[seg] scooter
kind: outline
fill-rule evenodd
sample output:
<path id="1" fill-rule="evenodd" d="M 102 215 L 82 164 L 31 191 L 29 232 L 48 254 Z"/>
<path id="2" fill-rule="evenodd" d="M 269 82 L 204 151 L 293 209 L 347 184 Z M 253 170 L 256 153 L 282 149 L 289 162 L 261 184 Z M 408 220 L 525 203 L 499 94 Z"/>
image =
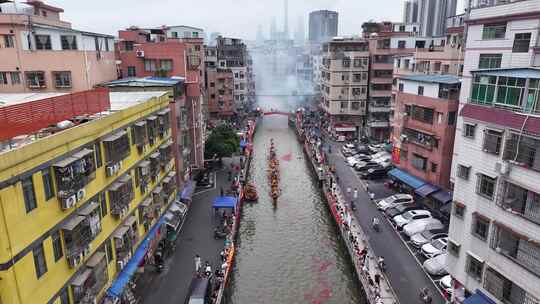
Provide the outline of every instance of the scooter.
<path id="1" fill-rule="evenodd" d="M 154 261 L 157 273 L 162 271 L 164 267 L 163 254 L 161 249 L 158 249 L 155 254 L 154 257 Z"/>
<path id="2" fill-rule="evenodd" d="M 214 231 L 214 238 L 217 239 L 222 239 L 226 238 L 227 234 L 226 232 L 218 228 L 215 228 Z"/>

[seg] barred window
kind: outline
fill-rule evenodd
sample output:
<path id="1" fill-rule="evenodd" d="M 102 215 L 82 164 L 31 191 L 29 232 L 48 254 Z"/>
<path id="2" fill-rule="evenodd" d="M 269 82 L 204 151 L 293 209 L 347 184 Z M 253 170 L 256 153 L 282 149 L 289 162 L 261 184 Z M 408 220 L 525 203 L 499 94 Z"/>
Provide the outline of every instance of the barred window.
<path id="1" fill-rule="evenodd" d="M 480 239 L 485 241 L 487 238 L 489 233 L 490 221 L 489 219 L 477 213 L 473 216 L 472 230 L 472 234 Z"/>
<path id="2" fill-rule="evenodd" d="M 496 178 L 493 178 L 483 174 L 478 173 L 480 174 L 477 174 L 477 183 L 476 192 L 480 195 L 491 200 L 494 196 L 496 184 Z"/>
<path id="3" fill-rule="evenodd" d="M 535 138 L 527 136 L 521 135 L 521 139 L 519 134 L 511 133 L 506 141 L 503 157 L 503 159 L 515 161 L 534 170 L 540 171 L 540 139 Z"/>
<path id="4" fill-rule="evenodd" d="M 502 140 L 502 132 L 497 131 L 489 129 L 485 129 L 487 130 L 484 130 L 484 135 L 483 150 L 488 153 L 497 155 L 501 152 L 500 151 Z"/>
<path id="5" fill-rule="evenodd" d="M 467 180 L 469 179 L 470 171 L 471 167 L 469 166 L 462 165 L 458 165 L 457 172 L 457 176 L 462 179 Z"/>
<path id="6" fill-rule="evenodd" d="M 483 269 L 484 263 L 471 255 L 467 255 L 466 267 L 466 271 L 469 275 L 470 276 L 478 281 L 482 280 Z"/>
<path id="7" fill-rule="evenodd" d="M 473 138 L 475 137 L 476 125 L 477 124 L 469 124 L 465 123 L 463 129 L 463 135 L 464 137 Z"/>

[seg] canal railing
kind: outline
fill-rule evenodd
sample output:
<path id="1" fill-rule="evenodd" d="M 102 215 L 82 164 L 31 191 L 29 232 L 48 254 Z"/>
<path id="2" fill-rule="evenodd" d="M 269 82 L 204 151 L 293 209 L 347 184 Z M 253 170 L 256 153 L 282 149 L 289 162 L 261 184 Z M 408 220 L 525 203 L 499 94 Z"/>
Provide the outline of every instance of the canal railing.
<path id="1" fill-rule="evenodd" d="M 338 227 L 342 238 L 345 243 L 354 266 L 358 278 L 364 289 L 367 299 L 370 304 L 394 304 L 399 303 L 398 298 L 389 282 L 388 278 L 378 265 L 377 257 L 371 249 L 367 236 L 360 226 L 356 216 L 347 207 L 340 188 L 335 182 L 336 178 L 326 165 L 317 156 L 318 146 L 314 147 L 319 142 L 313 138 L 306 136 L 304 143 L 305 152 L 312 163 L 312 167 L 317 176 L 322 182 L 323 190 L 327 204 Z M 380 286 L 375 283 L 374 277 L 377 272 L 380 276 Z"/>

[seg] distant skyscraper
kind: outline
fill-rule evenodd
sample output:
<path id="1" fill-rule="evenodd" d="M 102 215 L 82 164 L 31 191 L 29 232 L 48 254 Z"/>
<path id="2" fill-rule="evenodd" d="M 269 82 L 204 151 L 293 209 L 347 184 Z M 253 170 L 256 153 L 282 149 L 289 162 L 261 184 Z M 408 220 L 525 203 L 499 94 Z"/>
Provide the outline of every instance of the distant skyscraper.
<path id="1" fill-rule="evenodd" d="M 277 38 L 277 33 L 276 18 L 274 17 L 273 16 L 271 20 L 270 31 L 270 39 L 272 40 L 276 40 Z"/>
<path id="2" fill-rule="evenodd" d="M 427 37 L 441 36 L 445 35 L 446 29 L 446 18 L 456 14 L 457 4 L 457 0 L 407 0 L 404 2 L 403 13 L 403 22 L 410 23 L 419 23 L 420 27 L 420 36 Z"/>
<path id="3" fill-rule="evenodd" d="M 303 18 L 300 15 L 298 18 L 298 22 L 294 37 L 295 43 L 297 45 L 304 45 L 305 39 L 305 27 Z"/>
<path id="4" fill-rule="evenodd" d="M 309 39 L 311 42 L 322 43 L 330 40 L 334 37 L 338 35 L 338 13 L 334 11 L 322 10 L 310 12 L 309 19 Z"/>
<path id="5" fill-rule="evenodd" d="M 288 16 L 288 0 L 284 0 L 284 24 L 283 31 L 284 37 L 285 39 L 289 39 L 289 35 Z"/>

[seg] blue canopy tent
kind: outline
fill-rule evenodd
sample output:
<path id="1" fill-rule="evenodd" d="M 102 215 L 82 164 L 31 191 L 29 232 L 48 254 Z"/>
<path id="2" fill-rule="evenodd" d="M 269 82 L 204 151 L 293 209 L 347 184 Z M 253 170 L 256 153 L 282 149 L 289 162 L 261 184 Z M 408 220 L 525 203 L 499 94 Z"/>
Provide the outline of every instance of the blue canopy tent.
<path id="1" fill-rule="evenodd" d="M 240 148 L 243 149 L 248 146 L 248 141 L 246 139 L 242 139 L 240 142 Z"/>
<path id="2" fill-rule="evenodd" d="M 213 206 L 214 209 L 218 209 L 222 208 L 229 209 L 236 209 L 237 203 L 237 198 L 232 196 L 219 196 L 214 199 Z"/>
<path id="3" fill-rule="evenodd" d="M 144 258 L 146 254 L 151 241 L 155 238 L 159 229 L 166 219 L 163 216 L 154 226 L 150 231 L 145 238 L 140 244 L 131 258 L 108 290 L 107 295 L 114 298 L 120 298 L 126 285 L 129 281 L 137 269 L 139 264 Z"/>
<path id="4" fill-rule="evenodd" d="M 422 186 L 427 183 L 415 177 L 404 171 L 397 168 L 394 168 L 388 172 L 388 175 L 393 178 L 398 180 L 404 184 L 408 186 L 414 190 Z"/>

